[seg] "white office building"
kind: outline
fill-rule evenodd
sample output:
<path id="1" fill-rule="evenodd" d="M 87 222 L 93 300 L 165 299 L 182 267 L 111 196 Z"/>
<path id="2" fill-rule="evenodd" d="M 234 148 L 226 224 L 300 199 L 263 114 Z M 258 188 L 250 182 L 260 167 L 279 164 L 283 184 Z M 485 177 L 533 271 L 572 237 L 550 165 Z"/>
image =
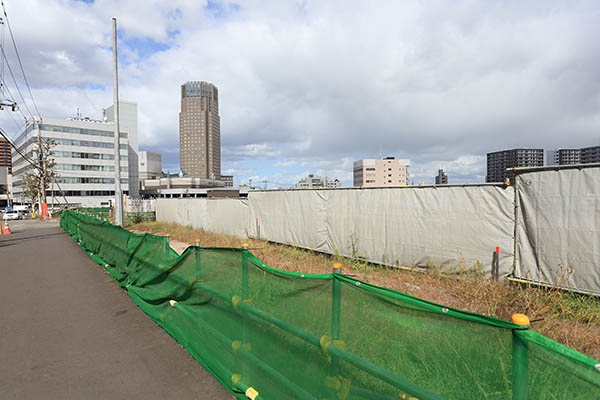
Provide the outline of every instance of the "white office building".
<path id="1" fill-rule="evenodd" d="M 306 189 L 329 188 L 340 188 L 342 183 L 337 179 L 331 179 L 328 177 L 316 176 L 310 173 L 306 178 L 302 179 L 297 183 L 295 187 L 301 189 Z"/>
<path id="2" fill-rule="evenodd" d="M 148 151 L 139 151 L 139 178 L 141 190 L 145 190 L 145 180 L 151 180 L 160 179 L 162 176 L 162 158 L 160 154 Z"/>
<path id="3" fill-rule="evenodd" d="M 138 123 L 137 103 L 128 101 L 119 100 L 119 113 L 120 131 L 128 133 L 128 157 L 129 179 L 130 197 L 139 197 L 139 188 L 140 184 L 139 179 Z M 106 122 L 114 122 L 114 104 L 105 109 Z"/>
<path id="4" fill-rule="evenodd" d="M 47 203 L 64 204 L 66 199 L 69 204 L 90 207 L 106 206 L 114 201 L 114 124 L 110 122 L 92 120 L 88 118 L 56 119 L 52 118 L 35 119 L 27 121 L 24 127 L 17 135 L 15 144 L 19 150 L 32 160 L 36 159 L 37 141 L 39 137 L 53 140 L 57 145 L 51 149 L 51 157 L 56 161 L 57 185 L 51 184 L 47 192 Z M 121 188 L 125 194 L 129 194 L 130 182 L 137 182 L 137 165 L 134 171 L 129 167 L 131 154 L 137 154 L 137 128 L 122 122 L 120 129 L 120 148 Z M 13 199 L 18 202 L 29 202 L 24 192 L 23 179 L 30 164 L 17 153 L 13 152 L 12 160 L 13 170 Z M 125 127 L 131 129 L 133 133 L 127 131 Z"/>

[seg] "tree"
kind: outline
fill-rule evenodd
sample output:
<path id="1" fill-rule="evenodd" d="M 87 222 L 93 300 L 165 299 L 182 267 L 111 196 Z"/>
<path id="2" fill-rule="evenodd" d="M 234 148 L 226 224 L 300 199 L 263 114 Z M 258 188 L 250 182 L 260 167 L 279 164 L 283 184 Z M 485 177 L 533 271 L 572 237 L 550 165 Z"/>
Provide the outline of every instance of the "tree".
<path id="1" fill-rule="evenodd" d="M 51 139 L 44 138 L 40 138 L 35 142 L 36 148 L 34 151 L 34 165 L 30 165 L 24 176 L 23 184 L 25 194 L 31 199 L 32 203 L 40 202 L 41 203 L 46 203 L 46 191 L 54 178 L 58 177 L 55 170 L 56 164 L 55 160 L 51 156 L 51 150 L 57 143 Z"/>

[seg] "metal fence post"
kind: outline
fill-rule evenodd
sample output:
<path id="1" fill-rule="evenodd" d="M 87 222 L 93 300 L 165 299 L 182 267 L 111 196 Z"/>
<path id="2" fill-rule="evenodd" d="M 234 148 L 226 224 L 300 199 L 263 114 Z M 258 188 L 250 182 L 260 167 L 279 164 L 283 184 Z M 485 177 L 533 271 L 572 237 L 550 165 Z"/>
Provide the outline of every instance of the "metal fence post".
<path id="1" fill-rule="evenodd" d="M 520 330 L 516 329 L 512 331 L 512 400 L 528 400 L 528 349 L 527 345 L 519 335 Z M 512 322 L 521 326 L 528 327 L 530 323 L 528 317 L 523 314 L 514 314 L 512 317 Z"/>

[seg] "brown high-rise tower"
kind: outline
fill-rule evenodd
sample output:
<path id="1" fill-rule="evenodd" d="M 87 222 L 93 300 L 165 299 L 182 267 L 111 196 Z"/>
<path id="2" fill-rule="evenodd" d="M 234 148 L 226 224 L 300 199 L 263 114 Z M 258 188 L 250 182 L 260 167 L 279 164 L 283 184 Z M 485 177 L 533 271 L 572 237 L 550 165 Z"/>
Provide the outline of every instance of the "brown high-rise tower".
<path id="1" fill-rule="evenodd" d="M 190 176 L 208 179 L 219 179 L 221 172 L 220 147 L 220 122 L 218 102 L 218 88 L 210 83 L 198 81 L 185 82 L 181 87 L 181 111 L 179 115 L 180 147 L 180 169 Z"/>

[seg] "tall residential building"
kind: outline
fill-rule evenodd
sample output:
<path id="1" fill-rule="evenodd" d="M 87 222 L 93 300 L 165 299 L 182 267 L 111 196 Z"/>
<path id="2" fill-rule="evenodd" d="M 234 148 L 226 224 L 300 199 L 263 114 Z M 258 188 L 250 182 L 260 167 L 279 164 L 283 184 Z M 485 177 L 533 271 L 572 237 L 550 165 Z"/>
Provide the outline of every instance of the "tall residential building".
<path id="1" fill-rule="evenodd" d="M 221 173 L 220 144 L 220 125 L 218 91 L 217 87 L 213 84 L 201 81 L 191 81 L 181 85 L 181 111 L 179 115 L 180 147 L 180 167 L 188 176 L 206 179 L 219 180 Z"/>
<path id="2" fill-rule="evenodd" d="M 127 132 L 129 136 L 128 147 L 129 191 L 129 195 L 133 197 L 139 197 L 139 163 L 138 134 L 138 118 L 137 103 L 123 100 L 119 100 L 119 127 L 120 131 Z M 106 122 L 114 122 L 114 103 L 105 110 Z"/>
<path id="3" fill-rule="evenodd" d="M 63 195 L 71 205 L 76 205 L 96 207 L 108 204 L 114 200 L 114 124 L 86 119 L 65 119 L 42 118 L 41 120 L 27 121 L 14 142 L 18 149 L 30 159 L 35 159 L 36 143 L 39 137 L 53 140 L 57 145 L 51 149 L 51 156 L 56 162 L 57 181 L 60 187 L 51 185 L 46 192 L 49 203 L 54 193 L 54 203 L 65 203 Z M 13 170 L 13 199 L 17 202 L 22 203 L 30 201 L 24 192 L 23 179 L 30 164 L 15 151 L 12 158 Z M 130 150 L 129 140 L 134 136 L 121 128 L 119 147 L 122 191 L 129 194 L 129 182 L 131 178 L 128 159 Z"/>
<path id="4" fill-rule="evenodd" d="M 396 160 L 393 156 L 380 159 L 366 159 L 355 161 L 353 165 L 353 183 L 354 187 L 387 187 L 407 185 L 410 179 L 410 160 Z"/>
<path id="5" fill-rule="evenodd" d="M 7 140 L 0 136 L 0 167 L 8 167 L 8 174 L 12 174 L 11 149 L 10 143 Z"/>
<path id="6" fill-rule="evenodd" d="M 327 177 L 316 176 L 312 174 L 308 174 L 307 178 L 302 179 L 296 184 L 296 188 L 306 189 L 321 188 L 337 188 L 341 187 L 341 182 L 337 179 L 333 180 Z"/>
<path id="7" fill-rule="evenodd" d="M 443 169 L 439 169 L 438 171 L 438 175 L 435 178 L 435 184 L 437 185 L 444 184 L 448 184 L 448 178 L 446 174 L 444 173 Z"/>
<path id="8" fill-rule="evenodd" d="M 512 185 L 515 175 L 514 171 L 507 171 L 508 168 L 527 167 L 532 167 L 543 166 L 544 157 L 544 153 L 543 149 L 535 149 L 517 148 L 519 149 L 504 150 L 487 154 L 487 169 L 486 182 L 504 182 L 507 177 Z"/>
<path id="9" fill-rule="evenodd" d="M 581 153 L 581 157 L 580 162 L 583 164 L 596 163 L 600 163 L 600 146 L 592 146 L 594 147 L 589 147 L 580 149 Z"/>
<path id="10" fill-rule="evenodd" d="M 579 164 L 581 161 L 581 149 L 559 149 L 557 150 L 550 150 L 546 152 L 546 165 L 568 165 Z"/>

